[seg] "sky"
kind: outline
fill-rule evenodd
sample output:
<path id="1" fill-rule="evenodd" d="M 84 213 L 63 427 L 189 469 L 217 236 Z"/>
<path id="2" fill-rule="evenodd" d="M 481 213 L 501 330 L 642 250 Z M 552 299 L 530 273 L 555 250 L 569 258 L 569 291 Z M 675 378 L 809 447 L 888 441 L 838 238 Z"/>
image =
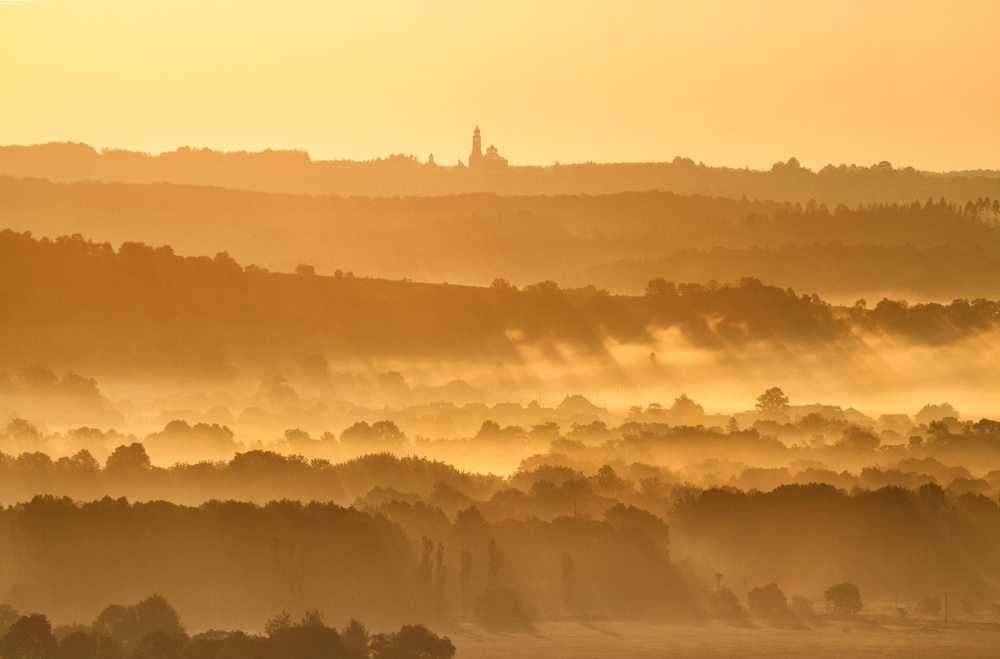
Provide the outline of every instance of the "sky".
<path id="1" fill-rule="evenodd" d="M 475 124 L 512 164 L 670 160 L 679 155 L 712 165 L 764 168 L 793 156 L 814 170 L 828 163 L 869 165 L 883 160 L 928 170 L 1000 169 L 1000 3 L 993 0 L 905 0 L 614 1 L 270 0 L 153 0 L 135 1 L 45 0 L 32 2 L 0 1 L 0 145 L 67 141 L 156 153 L 186 145 L 224 150 L 303 149 L 315 159 L 365 159 L 401 152 L 447 165 L 468 156 Z"/>

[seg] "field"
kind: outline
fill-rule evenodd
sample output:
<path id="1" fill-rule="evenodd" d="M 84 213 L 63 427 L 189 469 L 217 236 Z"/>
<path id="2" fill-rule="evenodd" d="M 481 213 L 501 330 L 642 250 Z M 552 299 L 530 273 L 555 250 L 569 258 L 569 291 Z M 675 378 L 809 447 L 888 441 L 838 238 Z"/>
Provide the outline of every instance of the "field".
<path id="1" fill-rule="evenodd" d="M 575 623 L 538 623 L 536 634 L 488 634 L 471 625 L 448 631 L 462 659 L 544 658 L 601 659 L 612 656 L 620 658 L 695 658 L 808 657 L 812 659 L 897 658 L 994 658 L 1000 656 L 1000 625 L 909 626 L 867 626 L 854 623 L 834 623 L 805 630 L 791 630 L 760 626 L 736 626 L 713 622 L 703 624 Z"/>

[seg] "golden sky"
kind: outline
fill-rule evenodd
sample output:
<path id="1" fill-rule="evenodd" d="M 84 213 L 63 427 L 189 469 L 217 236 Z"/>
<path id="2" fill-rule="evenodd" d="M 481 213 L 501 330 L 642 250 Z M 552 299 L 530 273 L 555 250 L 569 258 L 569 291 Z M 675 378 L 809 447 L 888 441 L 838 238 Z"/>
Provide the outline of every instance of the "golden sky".
<path id="1" fill-rule="evenodd" d="M 868 165 L 881 160 L 928 169 L 1000 168 L 1000 3 L 996 0 L 923 0 L 595 1 L 281 0 L 151 0 L 120 2 L 49 0 L 34 2 L 0 1 L 0 145 L 69 140 L 153 152 L 189 145 L 225 149 L 301 148 L 316 158 L 371 158 L 398 151 L 449 165 L 469 154 L 471 129 L 479 122 L 487 145 L 494 142 L 512 164 L 549 164 L 553 162 L 671 160 L 676 154 L 715 164 L 761 168 L 794 155 L 813 169 L 833 161 Z"/>

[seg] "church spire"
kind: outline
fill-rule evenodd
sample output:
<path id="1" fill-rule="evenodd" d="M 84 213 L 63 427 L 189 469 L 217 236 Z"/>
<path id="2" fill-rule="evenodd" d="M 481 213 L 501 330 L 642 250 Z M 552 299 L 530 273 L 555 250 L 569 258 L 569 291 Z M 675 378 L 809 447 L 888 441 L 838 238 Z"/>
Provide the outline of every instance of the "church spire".
<path id="1" fill-rule="evenodd" d="M 473 137 L 472 151 L 469 157 L 469 166 L 472 167 L 476 166 L 481 162 L 483 155 L 481 148 L 481 139 L 480 130 L 478 124 L 474 130 Z"/>

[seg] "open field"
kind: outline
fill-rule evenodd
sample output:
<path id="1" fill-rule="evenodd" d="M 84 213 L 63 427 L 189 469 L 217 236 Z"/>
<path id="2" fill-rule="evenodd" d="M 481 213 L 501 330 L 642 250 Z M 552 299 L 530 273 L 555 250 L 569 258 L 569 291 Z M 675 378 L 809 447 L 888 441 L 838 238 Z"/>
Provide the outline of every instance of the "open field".
<path id="1" fill-rule="evenodd" d="M 811 659 L 836 658 L 983 658 L 1000 656 L 1000 625 L 980 626 L 953 626 L 946 628 L 884 626 L 867 629 L 856 623 L 836 623 L 807 630 L 790 630 L 765 627 L 742 627 L 713 622 L 702 625 L 601 622 L 597 623 L 539 623 L 536 634 L 488 634 L 471 625 L 462 626 L 462 632 L 448 631 L 462 659 L 552 658 L 595 659 L 613 656 L 621 658 L 696 658 L 807 657 Z"/>

